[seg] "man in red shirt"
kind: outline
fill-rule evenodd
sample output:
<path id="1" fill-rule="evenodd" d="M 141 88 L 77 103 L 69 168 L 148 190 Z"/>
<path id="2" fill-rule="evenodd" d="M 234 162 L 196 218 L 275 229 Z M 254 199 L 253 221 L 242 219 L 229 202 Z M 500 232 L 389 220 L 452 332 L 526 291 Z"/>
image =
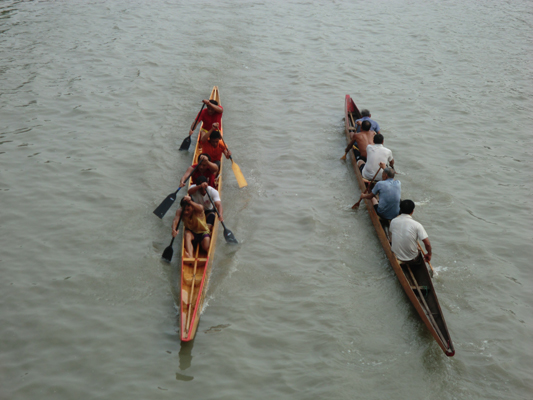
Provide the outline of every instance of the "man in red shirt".
<path id="1" fill-rule="evenodd" d="M 204 175 L 207 179 L 208 185 L 215 188 L 216 173 L 218 172 L 218 167 L 215 163 L 211 162 L 211 159 L 209 155 L 202 153 L 198 158 L 198 164 L 193 164 L 188 168 L 183 176 L 180 181 L 180 187 L 184 187 L 190 175 L 192 185 L 193 184 L 196 184 L 196 179 L 200 176 Z M 196 169 L 197 165 L 199 167 Z"/>
<path id="2" fill-rule="evenodd" d="M 223 111 L 223 107 L 219 105 L 216 100 L 205 100 L 204 98 L 203 102 L 206 107 L 200 112 L 195 120 L 191 126 L 189 136 L 192 136 L 197 125 L 201 122 L 203 123 L 200 134 L 204 131 L 208 131 L 212 129 L 214 123 L 218 123 L 220 127 Z"/>

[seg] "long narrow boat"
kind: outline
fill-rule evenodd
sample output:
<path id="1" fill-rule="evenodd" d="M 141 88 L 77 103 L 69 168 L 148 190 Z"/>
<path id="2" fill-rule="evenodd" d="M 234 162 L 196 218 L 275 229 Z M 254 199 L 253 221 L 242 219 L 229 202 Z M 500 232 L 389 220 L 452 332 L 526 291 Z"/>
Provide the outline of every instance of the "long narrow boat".
<path id="1" fill-rule="evenodd" d="M 453 356 L 455 352 L 451 338 L 430 276 L 427 267 L 412 268 L 405 264 L 401 264 L 392 251 L 387 235 L 374 208 L 370 199 L 365 199 L 367 209 L 385 253 L 405 292 L 424 323 L 438 344 L 447 356 Z M 355 128 L 355 120 L 362 117 L 359 110 L 350 96 L 346 94 L 345 101 L 345 130 L 347 141 L 350 142 L 350 128 Z M 350 151 L 350 156 L 354 170 L 361 192 L 365 191 L 369 182 L 362 177 L 352 151 Z"/>
<path id="2" fill-rule="evenodd" d="M 202 250 L 200 244 L 194 247 L 194 258 L 185 258 L 184 243 L 184 239 L 182 239 L 181 267 L 181 288 L 180 311 L 180 335 L 182 341 L 189 341 L 193 339 L 197 330 L 210 276 L 217 237 L 219 221 L 218 216 L 216 216 L 212 232 L 209 250 L 206 252 Z M 216 180 L 216 189 L 221 193 L 222 183 L 222 169 L 224 156 L 222 157 L 220 167 L 219 174 Z M 193 163 L 197 163 L 198 158 L 202 151 L 199 133 L 193 159 Z M 210 98 L 215 100 L 221 105 L 218 87 L 214 86 L 211 93 Z M 223 135 L 223 128 L 221 122 L 220 131 Z M 199 132 L 202 127 L 200 125 Z"/>

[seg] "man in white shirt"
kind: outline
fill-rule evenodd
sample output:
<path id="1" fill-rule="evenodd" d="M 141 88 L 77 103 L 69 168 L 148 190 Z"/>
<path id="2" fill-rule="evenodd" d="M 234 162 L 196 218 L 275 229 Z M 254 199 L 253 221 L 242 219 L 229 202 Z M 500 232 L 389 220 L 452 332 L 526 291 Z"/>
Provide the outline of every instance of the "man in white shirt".
<path id="1" fill-rule="evenodd" d="M 432 255 L 432 248 L 426 232 L 422 225 L 413 219 L 412 215 L 414 211 L 415 205 L 412 200 L 404 200 L 400 202 L 400 215 L 392 220 L 390 225 L 391 241 L 391 249 L 399 260 L 405 262 L 415 262 L 420 256 L 418 245 L 419 239 L 423 242 L 427 252 L 424 256 L 425 261 L 430 262 Z"/>
<path id="2" fill-rule="evenodd" d="M 394 161 L 391 150 L 383 146 L 384 139 L 382 134 L 376 134 L 373 139 L 374 143 L 373 145 L 368 145 L 366 150 L 367 154 L 367 159 L 366 163 L 361 159 L 357 163 L 363 177 L 368 180 L 371 180 L 378 171 L 380 167 L 384 168 L 388 165 L 394 169 Z M 379 181 L 383 178 L 378 174 L 375 179 Z"/>
<path id="3" fill-rule="evenodd" d="M 216 189 L 208 185 L 207 178 L 204 176 L 199 176 L 196 181 L 197 185 L 191 185 L 188 192 L 194 202 L 203 206 L 205 212 L 207 225 L 211 231 L 215 220 L 215 211 L 207 193 L 208 192 L 220 215 L 219 220 L 223 222 L 223 210 L 219 193 Z"/>

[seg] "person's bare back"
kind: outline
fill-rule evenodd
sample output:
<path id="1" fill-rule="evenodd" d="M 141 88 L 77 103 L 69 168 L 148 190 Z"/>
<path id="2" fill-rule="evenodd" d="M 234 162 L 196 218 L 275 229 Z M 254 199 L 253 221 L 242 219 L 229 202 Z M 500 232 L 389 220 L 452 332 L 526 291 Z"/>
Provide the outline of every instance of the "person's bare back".
<path id="1" fill-rule="evenodd" d="M 362 157 L 367 157 L 367 152 L 366 150 L 368 145 L 373 144 L 373 139 L 376 132 L 375 132 L 371 130 L 367 131 L 363 131 L 356 133 L 353 137 L 356 141 L 358 147 Z"/>

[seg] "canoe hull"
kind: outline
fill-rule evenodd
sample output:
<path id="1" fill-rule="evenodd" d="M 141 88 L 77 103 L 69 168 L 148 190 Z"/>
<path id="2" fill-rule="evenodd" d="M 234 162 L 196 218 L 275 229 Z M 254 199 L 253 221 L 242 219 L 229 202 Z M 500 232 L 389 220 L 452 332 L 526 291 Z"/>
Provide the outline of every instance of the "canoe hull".
<path id="1" fill-rule="evenodd" d="M 212 230 L 209 250 L 205 252 L 197 245 L 194 249 L 194 255 L 190 258 L 184 258 L 184 238 L 182 238 L 180 298 L 180 335 L 181 341 L 190 341 L 194 339 L 198 326 L 205 299 L 211 273 L 218 232 L 219 220 L 217 215 Z M 217 189 L 221 195 L 222 183 L 222 172 L 224 160 L 222 157 L 221 161 L 219 174 L 216 181 Z M 193 159 L 193 163 L 197 163 L 198 157 L 202 152 L 201 145 L 198 134 L 198 138 Z M 215 100 L 220 104 L 220 98 L 217 85 L 212 90 L 210 98 Z M 223 135 L 223 127 L 221 122 L 220 130 Z M 190 187 L 190 179 L 188 187 Z"/>

